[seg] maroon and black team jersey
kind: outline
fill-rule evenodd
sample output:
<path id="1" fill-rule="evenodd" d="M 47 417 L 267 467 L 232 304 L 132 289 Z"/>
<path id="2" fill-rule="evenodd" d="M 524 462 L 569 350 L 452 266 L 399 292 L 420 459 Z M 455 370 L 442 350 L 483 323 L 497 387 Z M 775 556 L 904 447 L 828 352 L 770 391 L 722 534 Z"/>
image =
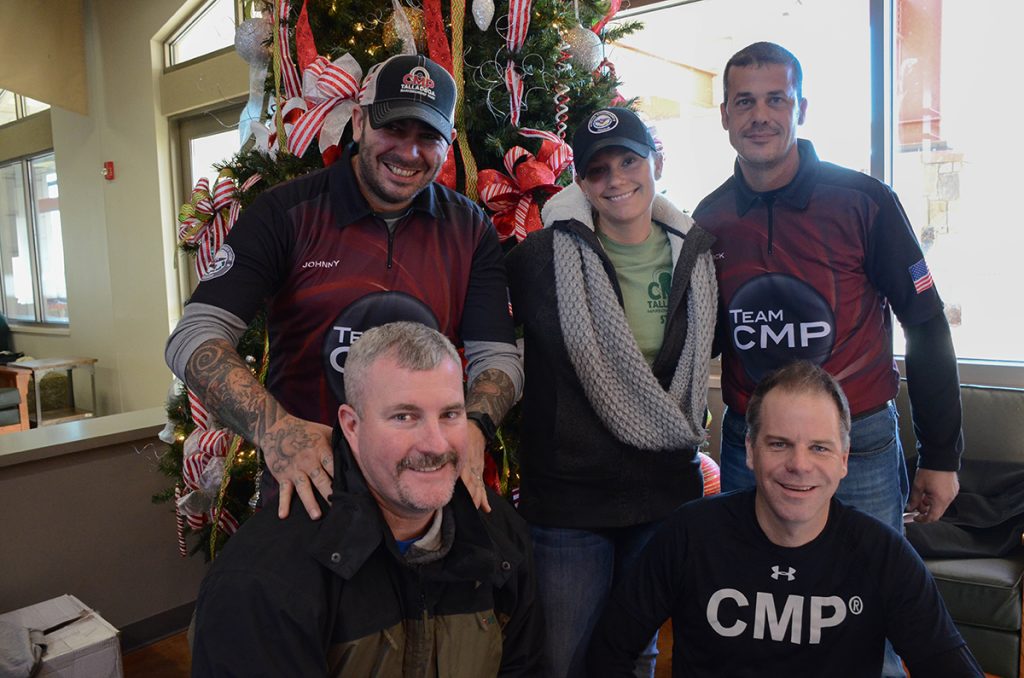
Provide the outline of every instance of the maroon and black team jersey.
<path id="1" fill-rule="evenodd" d="M 866 175 L 818 160 L 810 141 L 799 140 L 800 169 L 788 186 L 771 194 L 757 194 L 747 186 L 737 165 L 734 176 L 701 202 L 694 214 L 695 221 L 718 239 L 712 248 L 719 281 L 720 305 L 717 343 L 723 354 L 723 401 L 743 414 L 753 388 L 766 372 L 794 360 L 807 359 L 821 366 L 840 380 L 854 416 L 877 409 L 897 394 L 899 377 L 892 353 L 892 310 L 906 327 L 925 322 L 942 311 L 942 303 L 934 287 L 920 247 L 896 195 L 886 185 Z"/>
<path id="2" fill-rule="evenodd" d="M 262 194 L 241 216 L 218 256 L 218 265 L 205 278 L 189 301 L 217 306 L 249 322 L 260 309 L 266 307 L 271 356 L 266 387 L 290 413 L 301 418 L 333 425 L 343 394 L 343 365 L 350 343 L 368 328 L 395 320 L 416 320 L 434 327 L 460 347 L 466 340 L 514 343 L 514 335 L 507 302 L 506 279 L 497 235 L 480 208 L 464 197 L 435 183 L 419 194 L 391 233 L 383 220 L 374 215 L 358 189 L 350 163 L 353 151 L 350 145 L 340 160 L 329 168 L 286 183 Z"/>

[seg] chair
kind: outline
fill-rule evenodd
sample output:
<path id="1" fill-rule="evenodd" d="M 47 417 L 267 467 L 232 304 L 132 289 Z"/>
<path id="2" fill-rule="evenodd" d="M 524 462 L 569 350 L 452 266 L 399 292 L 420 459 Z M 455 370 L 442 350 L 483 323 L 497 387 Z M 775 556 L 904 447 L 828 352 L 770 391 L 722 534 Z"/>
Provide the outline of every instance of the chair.
<path id="1" fill-rule="evenodd" d="M 988 673 L 1007 678 L 1024 677 L 1024 619 L 1022 615 L 1022 597 L 1024 593 L 1024 547 L 1019 547 L 1010 554 L 1000 557 L 954 558 L 929 558 L 925 561 L 933 575 L 952 617 L 983 669 Z M 1018 478 L 1024 463 L 1024 390 L 970 386 L 961 386 L 965 448 L 960 475 L 961 495 L 980 493 L 982 487 L 990 487 L 997 468 L 1002 479 Z M 901 415 L 901 437 L 909 464 L 912 468 L 916 461 L 907 394 L 904 386 L 897 401 Z M 1012 476 L 1006 470 L 1017 470 Z"/>
<path id="2" fill-rule="evenodd" d="M 28 388 L 31 375 L 29 371 L 0 365 L 0 434 L 9 432 L 26 430 L 30 428 L 28 408 Z"/>

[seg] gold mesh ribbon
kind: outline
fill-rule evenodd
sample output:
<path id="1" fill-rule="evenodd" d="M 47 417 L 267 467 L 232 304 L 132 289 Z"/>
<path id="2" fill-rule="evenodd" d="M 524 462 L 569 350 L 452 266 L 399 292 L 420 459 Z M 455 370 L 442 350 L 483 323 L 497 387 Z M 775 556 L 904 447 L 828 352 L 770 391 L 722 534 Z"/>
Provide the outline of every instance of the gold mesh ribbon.
<path id="1" fill-rule="evenodd" d="M 280 13 L 277 8 L 281 0 L 276 0 L 274 10 L 274 20 L 272 50 L 272 58 L 276 104 L 275 109 L 275 124 L 279 149 L 283 152 L 287 152 L 287 141 L 282 112 L 284 102 L 281 93 L 281 48 L 288 49 L 287 45 L 282 46 L 280 38 Z"/>
<path id="2" fill-rule="evenodd" d="M 451 47 L 453 62 L 453 76 L 455 80 L 458 94 L 455 111 L 455 121 L 456 127 L 460 132 L 457 142 L 458 149 L 462 159 L 465 175 L 465 196 L 476 202 L 478 198 L 477 187 L 477 178 L 478 170 L 470 148 L 468 131 L 466 128 L 463 102 L 465 97 L 464 76 L 464 49 L 463 45 L 465 18 L 465 0 L 452 0 L 451 7 L 452 36 Z"/>

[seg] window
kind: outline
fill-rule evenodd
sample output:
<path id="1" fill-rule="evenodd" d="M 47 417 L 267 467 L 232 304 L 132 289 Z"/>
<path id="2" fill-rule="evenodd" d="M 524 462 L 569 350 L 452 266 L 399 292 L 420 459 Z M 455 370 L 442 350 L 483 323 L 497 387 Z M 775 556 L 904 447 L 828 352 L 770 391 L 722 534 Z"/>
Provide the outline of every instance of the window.
<path id="1" fill-rule="evenodd" d="M 1016 27 L 1024 18 L 1024 7 L 1015 3 L 1000 4 L 997 11 L 979 12 L 973 4 L 962 0 L 902 0 L 896 3 L 894 85 L 895 97 L 892 183 L 913 223 L 946 308 L 959 358 L 1024 362 L 1024 315 L 1018 293 L 1020 285 L 1015 273 L 1024 247 L 1024 232 L 1016 222 L 1014 197 L 1019 185 L 1013 162 L 1024 150 L 1024 143 L 992 116 L 994 111 L 1014 110 L 1014 102 L 1024 97 L 1015 84 L 996 92 L 1004 81 L 997 71 L 1016 60 Z"/>
<path id="2" fill-rule="evenodd" d="M 0 165 L 0 263 L 3 312 L 11 322 L 65 324 L 69 321 L 57 177 L 53 152 Z"/>
<path id="3" fill-rule="evenodd" d="M 666 147 L 664 175 L 658 187 L 683 208 L 691 209 L 731 173 L 735 155 L 720 124 L 721 74 L 729 55 L 757 40 L 773 40 L 792 50 L 804 63 L 804 96 L 808 98 L 807 119 L 799 135 L 812 140 L 823 159 L 872 174 L 892 185 L 899 195 L 920 240 L 945 303 L 964 382 L 1024 386 L 1024 315 L 1016 298 L 1016 254 L 1024 245 L 1024 230 L 1015 225 L 1013 202 L 1015 176 L 1008 158 L 1018 157 L 1023 143 L 1006 134 L 1005 125 L 993 124 L 992 107 L 977 104 L 991 98 L 992 79 L 983 77 L 1004 64 L 1014 63 L 1016 36 L 1013 30 L 1024 17 L 1024 8 L 1011 3 L 987 14 L 965 0 L 866 0 L 837 3 L 832 0 L 695 0 L 645 6 L 618 16 L 643 21 L 645 28 L 606 49 L 622 81 L 622 95 L 640 98 L 640 105 Z M 1021 95 L 1012 85 L 997 99 L 1010 110 Z M 905 351 L 903 335 L 897 331 L 895 352 Z"/>
<path id="4" fill-rule="evenodd" d="M 719 108 L 723 95 L 720 73 L 729 57 L 744 46 L 760 40 L 773 40 L 785 46 L 811 67 L 805 68 L 803 93 L 809 100 L 807 120 L 799 135 L 813 140 L 820 157 L 866 172 L 870 166 L 870 59 L 850 59 L 850 54 L 866 51 L 870 38 L 867 2 L 837 2 L 826 0 L 707 0 L 699 2 L 647 8 L 619 15 L 642 21 L 644 29 L 609 47 L 608 55 L 623 82 L 621 92 L 626 98 L 639 97 L 639 106 L 666 147 L 665 166 L 659 187 L 679 206 L 690 211 L 732 173 L 735 154 L 721 125 Z"/>
<path id="5" fill-rule="evenodd" d="M 50 105 L 14 93 L 8 90 L 0 89 L 0 126 L 48 109 Z"/>
<path id="6" fill-rule="evenodd" d="M 16 95 L 8 90 L 0 90 L 0 125 L 6 124 L 17 120 Z"/>
<path id="7" fill-rule="evenodd" d="M 34 114 L 50 108 L 49 104 L 44 103 L 27 97 L 22 97 L 23 111 L 23 116 L 26 116 Z"/>
<path id="8" fill-rule="evenodd" d="M 233 44 L 236 24 L 236 8 L 234 0 L 210 0 L 191 16 L 167 43 L 167 66 L 173 66 L 197 58 Z"/>

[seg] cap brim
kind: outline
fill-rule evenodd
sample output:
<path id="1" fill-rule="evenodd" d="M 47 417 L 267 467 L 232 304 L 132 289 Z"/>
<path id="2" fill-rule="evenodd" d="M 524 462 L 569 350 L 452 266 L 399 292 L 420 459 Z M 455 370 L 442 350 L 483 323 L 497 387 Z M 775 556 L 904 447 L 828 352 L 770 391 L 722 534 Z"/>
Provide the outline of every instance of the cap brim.
<path id="1" fill-rule="evenodd" d="M 388 123 L 404 119 L 413 119 L 421 121 L 434 129 L 447 140 L 451 139 L 453 127 L 451 122 L 439 111 L 428 105 L 404 100 L 399 101 L 380 101 L 370 105 L 370 125 L 376 129 Z"/>
<path id="2" fill-rule="evenodd" d="M 613 147 L 623 147 L 633 152 L 642 157 L 648 157 L 654 149 L 647 144 L 638 142 L 632 139 L 623 137 L 608 137 L 600 140 L 591 145 L 586 154 L 582 157 L 577 156 L 574 163 L 578 174 L 584 175 L 586 168 L 590 161 L 597 152 L 606 148 Z"/>

